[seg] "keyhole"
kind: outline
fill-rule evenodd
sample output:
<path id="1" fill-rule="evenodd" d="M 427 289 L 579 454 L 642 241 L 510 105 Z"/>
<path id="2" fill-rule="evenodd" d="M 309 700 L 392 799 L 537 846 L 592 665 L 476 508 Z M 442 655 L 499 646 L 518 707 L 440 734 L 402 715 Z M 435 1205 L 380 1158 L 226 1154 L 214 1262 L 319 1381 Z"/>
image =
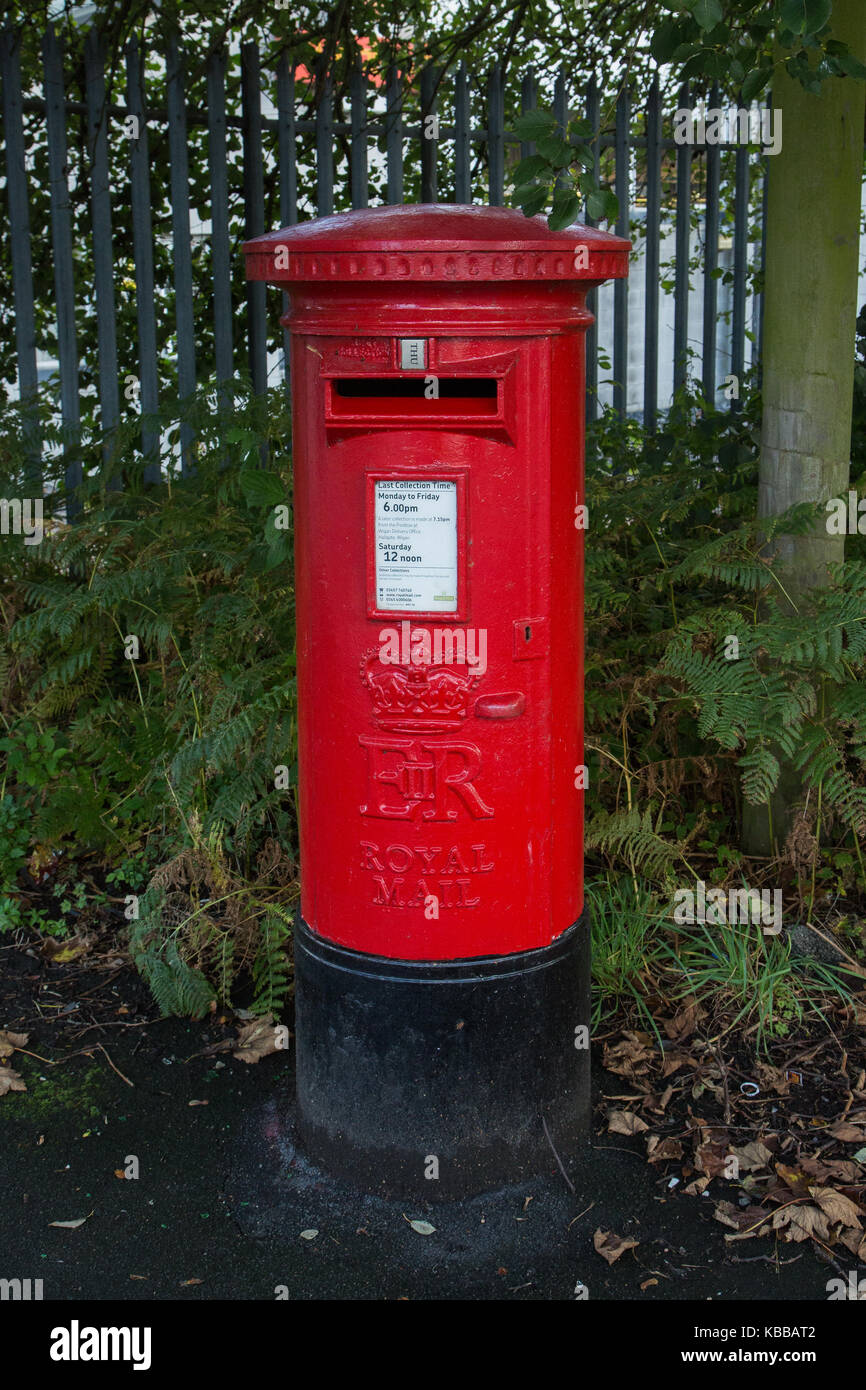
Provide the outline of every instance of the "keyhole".
<path id="1" fill-rule="evenodd" d="M 525 642 L 529 642 L 531 639 L 531 627 L 527 625 L 524 629 Z"/>

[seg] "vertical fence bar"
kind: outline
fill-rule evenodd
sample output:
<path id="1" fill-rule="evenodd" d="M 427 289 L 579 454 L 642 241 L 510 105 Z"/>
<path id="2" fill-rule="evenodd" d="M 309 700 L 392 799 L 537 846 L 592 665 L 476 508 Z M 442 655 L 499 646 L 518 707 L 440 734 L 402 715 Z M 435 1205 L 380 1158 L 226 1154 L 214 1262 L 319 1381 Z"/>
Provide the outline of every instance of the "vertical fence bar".
<path id="1" fill-rule="evenodd" d="M 391 205 L 403 203 L 403 142 L 402 93 L 400 77 L 395 64 L 391 64 L 388 69 L 386 81 L 386 162 L 387 166 L 386 193 L 387 203 Z"/>
<path id="2" fill-rule="evenodd" d="M 618 97 L 616 109 L 615 153 L 615 190 L 619 205 L 616 227 L 617 234 L 627 238 L 629 234 L 630 214 L 630 94 L 624 89 Z M 627 281 L 623 279 L 615 281 L 614 296 L 614 371 L 613 406 L 621 418 L 625 418 L 627 407 L 628 346 L 628 318 Z"/>
<path id="3" fill-rule="evenodd" d="M 749 234 L 748 219 L 750 181 L 748 148 L 742 145 L 737 148 L 735 159 L 735 172 L 733 297 L 731 364 L 731 372 L 736 378 L 735 388 L 731 398 L 731 410 L 740 409 L 740 395 L 745 367 L 746 284 Z"/>
<path id="4" fill-rule="evenodd" d="M 564 67 L 559 70 L 555 80 L 554 89 L 553 112 L 557 125 L 557 133 L 565 137 L 568 120 L 568 98 L 566 73 Z M 565 171 L 560 169 L 555 179 L 555 188 L 560 189 L 565 185 Z"/>
<path id="5" fill-rule="evenodd" d="M 245 237 L 249 239 L 264 233 L 264 187 L 259 49 L 255 42 L 244 43 L 241 50 L 244 175 Z M 246 288 L 249 364 L 253 392 L 258 395 L 265 394 L 267 383 L 266 289 L 264 282 L 247 281 Z"/>
<path id="6" fill-rule="evenodd" d="M 421 101 L 421 203 L 435 203 L 437 198 L 438 125 L 436 92 L 440 69 L 427 65 L 421 72 L 420 96 Z M 433 134 L 428 134 L 428 124 L 432 126 Z"/>
<path id="7" fill-rule="evenodd" d="M 277 69 L 277 101 L 278 153 L 280 188 L 280 218 L 282 226 L 294 226 L 298 221 L 295 95 L 295 68 L 285 51 L 280 57 Z M 290 388 L 291 370 L 291 347 L 289 330 L 283 329 L 284 373 L 286 386 Z M 352 169 L 353 189 L 353 207 L 361 205 L 355 203 L 354 185 L 356 160 L 353 135 Z M 288 294 L 282 294 L 283 316 L 289 311 Z M 353 86 L 352 107 L 354 132 L 355 99 Z M 366 145 L 364 149 L 365 195 L 366 191 Z"/>
<path id="8" fill-rule="evenodd" d="M 25 484 L 41 492 L 40 439 L 36 402 L 38 376 L 27 176 L 26 172 L 20 61 L 13 31 L 7 30 L 0 34 L 0 75 L 2 79 L 5 152 L 16 354 L 19 397 L 23 407 L 23 427 L 25 442 Z"/>
<path id="9" fill-rule="evenodd" d="M 280 185 L 280 211 L 281 221 L 284 226 L 296 225 L 298 218 L 297 160 L 296 153 L 295 70 L 287 52 L 280 56 L 277 71 L 277 102 L 278 150 Z"/>
<path id="10" fill-rule="evenodd" d="M 649 96 L 646 120 L 647 139 L 646 156 L 646 220 L 645 271 L 644 401 L 644 425 L 647 430 L 654 431 L 657 417 L 660 243 L 661 181 L 661 145 L 659 81 L 655 76 Z"/>
<path id="11" fill-rule="evenodd" d="M 90 194 L 98 355 L 98 385 L 102 428 L 104 433 L 103 456 L 108 463 L 113 449 L 112 436 L 119 422 L 119 397 L 112 230 L 111 189 L 107 148 L 108 117 L 104 76 L 104 58 L 99 32 L 92 27 L 86 36 L 84 48 L 90 173 Z M 111 488 L 122 487 L 121 478 L 111 479 Z"/>
<path id="12" fill-rule="evenodd" d="M 211 52 L 207 57 L 208 150 L 211 203 L 211 249 L 213 289 L 215 368 L 221 406 L 226 406 L 232 397 L 230 385 L 233 375 L 233 310 L 228 207 L 227 130 L 225 92 L 226 59 L 223 52 Z"/>
<path id="13" fill-rule="evenodd" d="M 130 181 L 137 316 L 137 325 L 141 412 L 144 418 L 142 428 L 142 447 L 144 458 L 144 480 L 149 483 L 160 482 L 159 433 L 150 418 L 158 411 L 158 387 L 153 248 L 147 122 L 145 106 L 142 63 L 137 41 L 132 39 L 127 47 L 127 108 L 137 123 L 138 137 L 130 140 Z"/>
<path id="14" fill-rule="evenodd" d="M 537 89 L 534 69 L 529 68 L 524 76 L 521 88 L 521 113 L 525 114 L 536 109 L 537 103 Z M 520 141 L 520 158 L 525 159 L 535 153 L 535 141 Z"/>
<path id="15" fill-rule="evenodd" d="M 188 146 L 183 64 L 177 38 L 169 39 L 167 55 L 167 105 L 170 169 L 170 191 L 172 210 L 172 243 L 174 274 L 178 393 L 181 401 L 193 395 L 196 388 L 196 375 L 189 190 Z M 185 475 L 192 470 L 192 426 L 184 421 L 180 435 L 182 471 Z"/>
<path id="16" fill-rule="evenodd" d="M 594 319 L 587 329 L 585 341 L 586 363 L 586 390 L 585 409 L 587 422 L 596 419 L 598 411 L 598 289 L 594 288 L 588 292 L 586 304 Z M 591 139 L 593 155 L 592 174 L 597 185 L 600 177 L 600 151 L 599 147 L 600 103 L 596 79 L 593 75 L 588 86 L 585 105 L 585 114 L 592 127 Z M 585 214 L 585 223 L 590 226 L 596 226 L 595 220 Z"/>
<path id="17" fill-rule="evenodd" d="M 489 188 L 488 201 L 491 206 L 501 206 L 504 201 L 504 97 L 500 65 L 494 65 L 489 72 L 487 93 L 488 97 L 488 170 Z"/>
<path id="18" fill-rule="evenodd" d="M 53 29 L 49 26 L 43 43 L 44 83 L 51 209 L 52 247 L 57 318 L 62 420 L 66 434 L 64 446 L 68 519 L 81 510 L 80 499 L 74 495 L 82 481 L 82 467 L 78 437 L 80 426 L 79 367 L 75 320 L 75 290 L 72 245 L 72 224 L 71 203 L 67 177 L 66 111 L 62 64 L 62 51 Z"/>
<path id="19" fill-rule="evenodd" d="M 368 204 L 368 166 L 367 143 L 366 82 L 360 59 L 353 69 L 350 85 L 350 120 L 351 132 L 350 155 L 350 181 L 351 203 L 353 209 L 365 208 Z"/>
<path id="20" fill-rule="evenodd" d="M 471 173 L 470 169 L 471 157 L 470 147 L 471 129 L 470 99 L 468 79 L 464 64 L 461 63 L 455 78 L 454 112 L 455 116 L 455 203 L 464 204 L 471 202 Z"/>
<path id="21" fill-rule="evenodd" d="M 689 274 L 691 195 L 692 147 L 686 143 L 678 146 L 676 160 L 675 282 L 674 329 L 674 391 L 680 390 L 686 384 L 688 365 L 688 317 L 690 278 Z M 681 110 L 692 110 L 689 86 L 685 84 L 679 91 L 679 105 Z"/>
<path id="22" fill-rule="evenodd" d="M 320 84 L 320 93 L 316 110 L 316 199 L 317 213 L 319 217 L 330 215 L 334 209 L 333 128 L 333 97 L 331 75 L 322 71 L 319 78 Z"/>
<path id="23" fill-rule="evenodd" d="M 718 283 L 715 273 L 718 263 L 718 250 L 720 219 L 720 150 L 718 144 L 707 144 L 705 145 L 706 175 L 703 322 L 702 374 L 703 392 L 708 407 L 714 407 L 716 391 L 716 360 L 718 293 Z M 718 87 L 714 85 L 710 99 L 710 107 L 718 110 L 720 100 Z"/>

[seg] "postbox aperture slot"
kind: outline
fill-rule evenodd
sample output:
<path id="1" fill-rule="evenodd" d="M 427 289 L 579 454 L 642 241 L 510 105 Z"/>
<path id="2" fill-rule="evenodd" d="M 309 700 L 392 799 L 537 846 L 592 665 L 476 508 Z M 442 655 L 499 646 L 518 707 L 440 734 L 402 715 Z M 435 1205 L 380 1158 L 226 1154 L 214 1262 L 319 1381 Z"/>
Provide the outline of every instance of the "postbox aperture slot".
<path id="1" fill-rule="evenodd" d="M 328 415 L 332 418 L 374 419 L 391 418 L 429 420 L 441 418 L 458 419 L 499 416 L 500 410 L 499 379 L 491 377 L 446 377 L 429 374 L 410 377 L 374 377 L 364 376 L 333 378 L 329 380 Z"/>
<path id="2" fill-rule="evenodd" d="M 334 379 L 334 387 L 339 395 L 349 397 L 398 397 L 425 398 L 427 383 L 424 377 L 351 377 Z M 470 378 L 444 377 L 434 378 L 429 379 L 438 381 L 439 398 L 497 398 L 497 380 L 493 378 Z"/>

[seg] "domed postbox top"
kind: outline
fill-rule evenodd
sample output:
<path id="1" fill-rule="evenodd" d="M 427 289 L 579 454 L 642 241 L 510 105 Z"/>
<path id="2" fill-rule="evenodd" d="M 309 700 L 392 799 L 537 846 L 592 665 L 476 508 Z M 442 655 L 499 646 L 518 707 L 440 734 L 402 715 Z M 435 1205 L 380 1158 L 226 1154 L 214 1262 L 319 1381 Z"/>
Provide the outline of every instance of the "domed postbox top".
<path id="1" fill-rule="evenodd" d="M 402 281 L 435 282 L 560 281 L 598 282 L 627 275 L 630 241 L 579 223 L 553 232 L 542 215 L 527 219 L 519 210 L 478 205 L 422 204 L 378 207 L 337 214 L 271 232 L 244 243 L 247 278 L 272 283 Z"/>

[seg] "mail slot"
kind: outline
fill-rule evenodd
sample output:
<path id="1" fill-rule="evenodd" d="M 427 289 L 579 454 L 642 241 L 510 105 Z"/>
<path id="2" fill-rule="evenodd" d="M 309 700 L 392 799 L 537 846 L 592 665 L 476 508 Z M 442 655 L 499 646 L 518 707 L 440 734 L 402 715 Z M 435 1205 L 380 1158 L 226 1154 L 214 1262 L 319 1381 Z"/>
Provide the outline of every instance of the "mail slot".
<path id="1" fill-rule="evenodd" d="M 588 288 L 627 272 L 629 243 L 586 226 L 551 232 L 544 221 L 503 209 L 426 205 L 339 214 L 247 242 L 247 274 L 287 291 L 291 355 L 297 626 L 301 911 L 295 938 L 298 1130 L 312 1159 L 369 1187 L 436 1197 L 515 1180 L 577 1155 L 589 1126 L 589 950 L 582 875 L 583 415 Z"/>

